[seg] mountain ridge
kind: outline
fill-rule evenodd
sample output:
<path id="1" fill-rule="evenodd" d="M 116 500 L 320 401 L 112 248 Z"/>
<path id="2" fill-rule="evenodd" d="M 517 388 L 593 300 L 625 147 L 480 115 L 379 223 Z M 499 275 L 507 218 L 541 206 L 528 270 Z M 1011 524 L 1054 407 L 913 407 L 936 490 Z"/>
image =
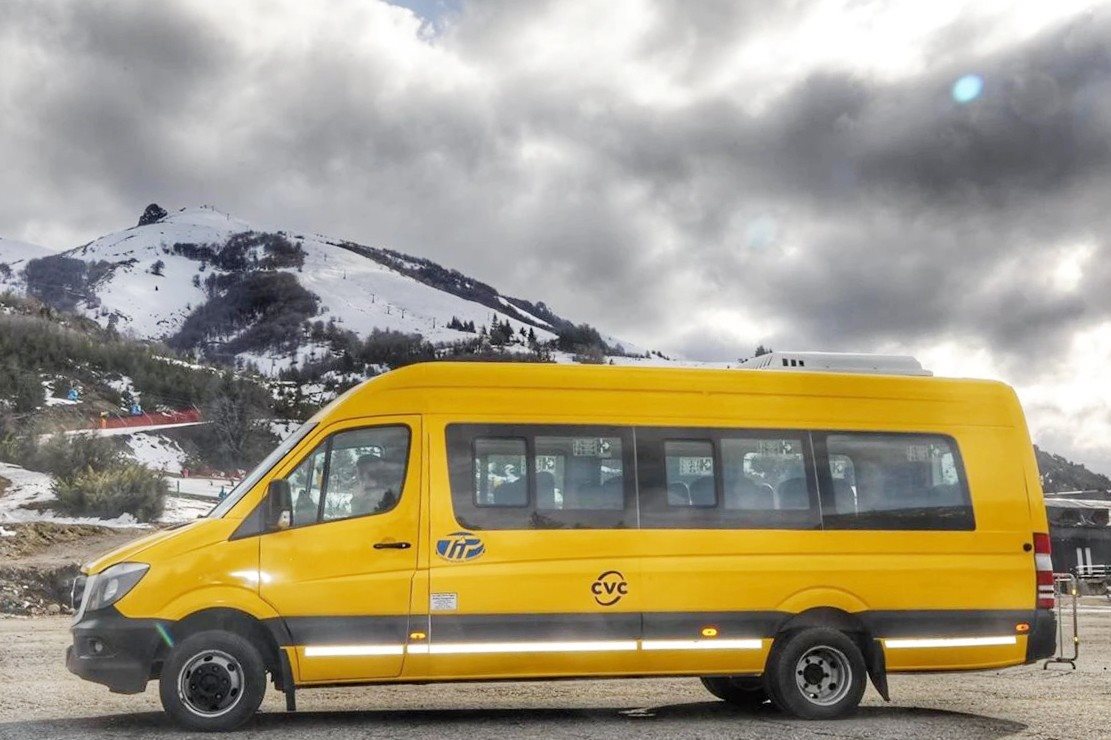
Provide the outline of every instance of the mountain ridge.
<path id="1" fill-rule="evenodd" d="M 115 231 L 63 252 L 23 260 L 0 269 L 0 287 L 26 292 L 60 309 L 76 311 L 108 327 L 145 339 L 166 341 L 177 348 L 217 356 L 225 347 L 235 358 L 278 372 L 329 352 L 327 345 L 311 341 L 310 323 L 322 323 L 365 339 L 378 329 L 420 336 L 435 346 L 494 342 L 503 351 L 525 353 L 549 345 L 565 352 L 588 351 L 594 355 L 625 354 L 630 346 L 559 315 L 543 302 L 505 295 L 488 284 L 425 258 L 316 234 L 263 228 L 208 206 L 184 208 L 172 214 L 152 203 L 135 226 Z M 282 332 L 259 330 L 260 322 L 277 323 Z M 9 261 L 0 251 L 0 264 Z"/>

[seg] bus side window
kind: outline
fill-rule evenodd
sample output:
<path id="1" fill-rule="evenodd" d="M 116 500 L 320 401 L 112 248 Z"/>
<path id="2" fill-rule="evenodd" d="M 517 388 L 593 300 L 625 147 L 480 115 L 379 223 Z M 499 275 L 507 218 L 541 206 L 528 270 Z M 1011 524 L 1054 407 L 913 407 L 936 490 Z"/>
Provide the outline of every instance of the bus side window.
<path id="1" fill-rule="evenodd" d="M 825 527 L 835 529 L 918 530 L 970 530 L 975 528 L 974 515 L 963 469 L 955 441 L 942 435 L 848 432 L 825 434 L 826 463 L 831 490 L 825 492 L 826 501 L 832 500 L 833 506 L 823 514 Z"/>
<path id="2" fill-rule="evenodd" d="M 832 482 L 833 506 L 836 514 L 854 514 L 858 512 L 856 497 L 856 485 L 855 470 L 851 458 L 845 454 L 829 454 L 829 465 Z"/>
<path id="3" fill-rule="evenodd" d="M 681 440 L 666 440 L 664 444 L 664 454 L 669 506 L 690 507 L 714 507 L 717 503 L 713 444 L 709 441 Z"/>
<path id="4" fill-rule="evenodd" d="M 733 437 L 721 440 L 725 487 L 725 508 L 741 510 L 805 510 L 810 508 L 810 498 L 807 486 L 801 438 Z"/>
<path id="5" fill-rule="evenodd" d="M 581 436 L 546 436 L 535 436 L 537 479 L 537 510 L 592 511 L 622 511 L 625 507 L 623 445 L 620 437 Z M 582 522 L 590 517 L 581 517 Z"/>
<path id="6" fill-rule="evenodd" d="M 816 489 L 806 433 L 795 430 L 687 429 L 637 428 L 637 443 L 640 519 L 643 528 L 715 529 L 728 530 L 757 529 L 794 529 L 811 530 L 821 526 Z"/>
<path id="7" fill-rule="evenodd" d="M 323 483 L 324 467 L 327 449 L 326 441 L 317 447 L 287 476 L 290 486 L 293 507 L 292 514 L 292 527 L 315 523 L 318 517 L 320 497 Z"/>
<path id="8" fill-rule="evenodd" d="M 408 462 L 409 429 L 403 426 L 383 426 L 347 430 L 331 436 L 298 464 L 287 478 L 290 485 L 293 506 L 292 523 L 293 527 L 386 512 L 396 505 L 401 495 Z"/>
<path id="9" fill-rule="evenodd" d="M 528 505 L 529 488 L 528 471 L 526 461 L 527 448 L 525 439 L 513 438 L 477 438 L 474 442 L 475 498 L 476 506 L 519 507 Z"/>
<path id="10" fill-rule="evenodd" d="M 330 445 L 322 520 L 327 521 L 384 513 L 394 508 L 400 500 L 406 472 L 409 448 L 409 429 L 402 426 L 383 426 L 344 431 L 333 436 Z"/>
<path id="11" fill-rule="evenodd" d="M 632 429 L 581 425 L 449 424 L 446 430 L 449 478 L 454 516 L 461 527 L 474 530 L 581 529 L 616 529 L 636 526 L 636 508 L 632 488 L 633 476 L 625 476 L 626 466 L 632 467 Z"/>

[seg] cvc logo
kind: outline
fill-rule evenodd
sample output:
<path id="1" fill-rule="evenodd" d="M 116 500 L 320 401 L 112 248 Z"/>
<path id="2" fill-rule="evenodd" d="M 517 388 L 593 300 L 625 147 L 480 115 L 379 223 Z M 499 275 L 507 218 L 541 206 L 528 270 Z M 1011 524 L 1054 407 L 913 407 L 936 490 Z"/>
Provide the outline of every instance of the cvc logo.
<path id="1" fill-rule="evenodd" d="M 474 559 L 482 555 L 485 551 L 485 547 L 480 538 L 468 531 L 459 531 L 450 534 L 437 541 L 436 546 L 437 553 L 441 558 L 451 561 L 466 561 Z"/>
<path id="2" fill-rule="evenodd" d="M 595 602 L 602 606 L 611 606 L 617 603 L 624 596 L 628 594 L 628 584 L 621 573 L 615 570 L 611 570 L 602 573 L 590 586 Z"/>

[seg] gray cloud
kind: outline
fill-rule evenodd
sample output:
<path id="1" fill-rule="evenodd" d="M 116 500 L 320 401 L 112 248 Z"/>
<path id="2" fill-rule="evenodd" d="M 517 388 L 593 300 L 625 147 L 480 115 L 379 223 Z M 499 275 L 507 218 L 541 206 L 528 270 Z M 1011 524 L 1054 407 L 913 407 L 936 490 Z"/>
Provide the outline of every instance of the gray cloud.
<path id="1" fill-rule="evenodd" d="M 1029 357 L 1067 351 L 1077 332 L 1111 320 L 1111 213 L 1111 13 L 1092 13 L 983 54 L 971 51 L 986 30 L 968 15 L 928 40 L 929 63 L 918 73 L 886 76 L 827 66 L 765 80 L 742 66 L 729 73 L 739 49 L 806 20 L 790 5 L 660 1 L 644 11 L 642 28 L 588 4 L 471 2 L 428 40 L 419 20 L 371 2 L 336 2 L 329 10 L 282 16 L 279 5 L 245 3 L 225 15 L 190 0 L 157 3 L 18 0 L 0 5 L 0 98 L 6 105 L 0 124 L 0 234 L 25 239 L 67 239 L 74 244 L 130 223 L 151 199 L 170 207 L 208 202 L 259 223 L 315 231 L 423 255 L 644 345 L 703 359 L 735 360 L 760 340 L 781 346 L 864 351 L 894 343 L 912 347 L 950 341 L 989 349 L 1014 380 L 1036 382 L 1052 371 Z M 1073 288 L 1055 289 L 1049 280 L 1063 248 L 1077 243 L 1093 249 Z M 986 81 L 981 98 L 961 106 L 949 94 L 954 79 L 971 71 Z"/>

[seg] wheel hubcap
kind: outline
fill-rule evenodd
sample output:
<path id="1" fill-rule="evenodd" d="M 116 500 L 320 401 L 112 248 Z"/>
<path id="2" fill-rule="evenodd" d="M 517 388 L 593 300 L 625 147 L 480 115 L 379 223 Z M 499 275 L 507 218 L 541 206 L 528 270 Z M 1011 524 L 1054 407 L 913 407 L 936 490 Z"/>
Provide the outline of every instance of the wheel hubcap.
<path id="1" fill-rule="evenodd" d="M 242 697 L 243 681 L 242 668 L 236 659 L 224 652 L 215 650 L 207 650 L 196 655 L 183 666 L 178 677 L 178 694 L 183 704 L 193 713 L 207 717 L 219 716 L 231 710 Z"/>
<path id="2" fill-rule="evenodd" d="M 796 683 L 801 693 L 812 703 L 823 706 L 835 704 L 845 697 L 850 688 L 852 680 L 852 670 L 849 661 L 841 651 L 827 646 L 817 646 L 804 653 L 797 663 L 795 673 Z"/>

